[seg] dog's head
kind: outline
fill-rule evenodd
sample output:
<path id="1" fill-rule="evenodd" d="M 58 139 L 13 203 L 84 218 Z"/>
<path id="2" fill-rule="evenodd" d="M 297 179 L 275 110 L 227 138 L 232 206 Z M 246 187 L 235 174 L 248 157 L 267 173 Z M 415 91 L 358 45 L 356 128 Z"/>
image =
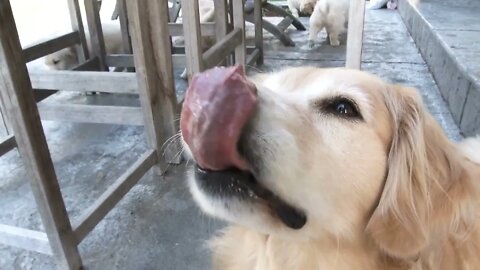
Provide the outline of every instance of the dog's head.
<path id="1" fill-rule="evenodd" d="M 44 58 L 44 62 L 47 67 L 52 70 L 68 70 L 74 68 L 77 64 L 78 66 L 78 59 L 77 54 L 74 48 L 73 47 L 69 47 L 60 50 L 49 55 L 48 55 Z"/>
<path id="2" fill-rule="evenodd" d="M 395 257 L 408 257 L 417 255 L 428 244 L 433 231 L 445 226 L 459 234 L 468 230 L 474 217 L 468 196 L 474 189 L 472 172 L 478 177 L 478 167 L 466 159 L 448 139 L 423 106 L 421 98 L 415 89 L 392 85 L 364 72 L 341 69 L 292 68 L 273 74 L 263 74 L 251 79 L 258 89 L 258 101 L 253 115 L 242 129 L 242 134 L 237 144 L 238 151 L 250 165 L 249 174 L 231 171 L 217 172 L 195 171 L 190 180 L 190 187 L 195 200 L 207 213 L 261 232 L 298 240 L 320 239 L 331 236 L 343 239 L 369 238 L 383 251 Z"/>
<path id="3" fill-rule="evenodd" d="M 317 2 L 317 0 L 305 0 L 300 3 L 300 9 L 299 9 L 301 13 L 305 14 L 310 15 L 313 13 L 315 6 Z"/>

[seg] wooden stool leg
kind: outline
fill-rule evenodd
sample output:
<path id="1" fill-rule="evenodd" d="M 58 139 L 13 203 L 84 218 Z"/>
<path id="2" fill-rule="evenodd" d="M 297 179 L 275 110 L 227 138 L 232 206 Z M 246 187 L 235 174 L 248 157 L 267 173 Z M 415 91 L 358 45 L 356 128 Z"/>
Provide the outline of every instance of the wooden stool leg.
<path id="1" fill-rule="evenodd" d="M 108 68 L 106 65 L 106 51 L 104 39 L 102 26 L 99 11 L 99 4 L 97 0 L 85 0 L 85 9 L 88 26 L 92 51 L 92 54 L 98 58 L 100 63 L 100 70 L 108 71 Z"/>
<path id="2" fill-rule="evenodd" d="M 166 142 L 176 134 L 175 121 L 176 97 L 174 85 L 173 68 L 169 39 L 168 20 L 168 8 L 167 1 L 147 0 L 127 0 L 127 13 L 131 28 L 132 41 L 141 105 L 144 113 L 145 129 L 150 146 L 157 151 L 158 160 L 157 173 L 164 173 L 168 163 L 179 163 L 181 159 L 179 152 L 180 147 L 175 142 L 165 149 L 165 156 L 163 147 Z"/>
<path id="3" fill-rule="evenodd" d="M 257 59 L 256 62 L 257 65 L 262 65 L 264 61 L 263 39 L 263 23 L 262 4 L 262 0 L 254 0 L 254 11 L 255 31 L 255 48 L 256 48 L 260 50 L 260 54 Z"/>
<path id="4" fill-rule="evenodd" d="M 363 41 L 364 22 L 365 14 L 365 0 L 350 0 L 349 17 L 347 38 L 346 59 L 346 67 L 354 69 L 360 69 L 361 65 L 361 61 Z"/>
<path id="5" fill-rule="evenodd" d="M 228 24 L 228 5 L 226 0 L 214 0 L 215 16 L 215 24 L 216 40 L 217 42 L 221 40 L 227 35 L 228 29 L 227 30 Z M 227 63 L 226 59 L 220 64 L 223 65 Z"/>
<path id="6" fill-rule="evenodd" d="M 185 52 L 188 76 L 189 80 L 191 79 L 192 75 L 201 71 L 204 69 L 203 58 L 203 52 L 201 46 L 202 40 L 200 27 L 199 10 L 199 5 L 198 0 L 181 0 L 182 12 L 182 20 L 184 32 L 185 44 Z"/>
<path id="7" fill-rule="evenodd" d="M 76 47 L 78 58 L 79 63 L 82 63 L 88 59 L 89 59 L 89 54 L 87 42 L 86 40 L 84 28 L 82 20 L 80 8 L 78 0 L 68 0 L 68 5 L 70 16 L 71 23 L 73 31 L 78 31 L 80 39 L 80 44 Z"/>
<path id="8" fill-rule="evenodd" d="M 0 74 L 1 82 L 0 97 L 4 102 L 7 114 L 13 129 L 18 148 L 30 177 L 33 194 L 53 253 L 57 260 L 60 269 L 80 269 L 82 264 L 77 248 L 71 226 L 62 197 L 39 116 L 25 62 L 9 1 L 0 1 Z"/>
<path id="9" fill-rule="evenodd" d="M 235 49 L 235 64 L 240 64 L 245 65 L 246 63 L 246 57 L 245 34 L 245 26 L 244 1 L 242 0 L 230 0 L 234 3 L 232 3 L 233 7 L 232 6 L 233 12 L 233 25 L 234 29 L 242 29 L 242 38 L 241 42 Z"/>

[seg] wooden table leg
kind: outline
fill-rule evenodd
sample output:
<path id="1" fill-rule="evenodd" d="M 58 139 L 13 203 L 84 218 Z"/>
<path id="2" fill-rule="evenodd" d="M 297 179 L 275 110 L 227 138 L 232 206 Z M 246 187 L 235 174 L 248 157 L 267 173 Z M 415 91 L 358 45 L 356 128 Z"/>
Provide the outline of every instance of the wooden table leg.
<path id="1" fill-rule="evenodd" d="M 48 148 L 35 101 L 28 73 L 9 1 L 0 1 L 0 97 L 4 102 L 8 118 L 12 126 L 19 152 L 25 164 L 26 169 L 31 179 L 32 190 L 49 242 L 60 269 L 81 269 L 82 263 L 75 242 L 71 227 Z"/>

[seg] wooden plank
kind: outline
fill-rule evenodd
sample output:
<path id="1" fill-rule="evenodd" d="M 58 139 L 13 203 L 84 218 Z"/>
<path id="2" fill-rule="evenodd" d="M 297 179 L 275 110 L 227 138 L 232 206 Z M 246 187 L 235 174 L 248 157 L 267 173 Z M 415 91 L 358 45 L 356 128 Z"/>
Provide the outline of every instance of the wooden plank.
<path id="1" fill-rule="evenodd" d="M 349 17 L 347 36 L 346 61 L 346 67 L 354 69 L 360 69 L 361 65 L 361 61 L 363 42 L 364 21 L 365 13 L 365 0 L 350 0 Z"/>
<path id="2" fill-rule="evenodd" d="M 126 4 L 125 0 L 117 0 L 117 3 L 119 14 L 120 27 L 122 35 L 123 52 L 126 54 L 131 54 L 132 52 L 132 48 L 130 35 L 128 27 L 128 18 Z"/>
<path id="3" fill-rule="evenodd" d="M 194 74 L 204 70 L 203 56 L 201 45 L 201 34 L 199 14 L 199 5 L 198 0 L 181 0 L 182 10 L 182 20 L 184 29 L 185 37 L 185 52 L 187 63 L 187 69 L 189 81 Z"/>
<path id="4" fill-rule="evenodd" d="M 0 157 L 7 153 L 16 147 L 16 143 L 15 138 L 13 135 L 8 135 L 6 138 L 1 141 L 0 142 Z"/>
<path id="5" fill-rule="evenodd" d="M 233 25 L 234 29 L 240 29 L 242 34 L 241 36 L 241 40 L 235 49 L 235 64 L 245 65 L 246 63 L 245 31 L 244 4 L 244 0 L 231 0 L 233 7 Z"/>
<path id="6" fill-rule="evenodd" d="M 41 219 L 58 266 L 62 269 L 80 269 L 82 264 L 75 241 L 71 226 L 54 169 L 34 98 L 30 81 L 28 77 L 28 73 L 9 1 L 0 1 L 0 99 L 4 100 L 8 119 L 10 119 L 20 155 L 22 159 L 29 177 L 33 193 Z"/>
<path id="7" fill-rule="evenodd" d="M 87 41 L 85 36 L 85 32 L 82 19 L 80 8 L 78 0 L 67 0 L 72 30 L 78 32 L 79 36 L 80 44 L 76 46 L 77 55 L 79 63 L 86 61 L 89 57 L 89 53 Z"/>
<path id="8" fill-rule="evenodd" d="M 215 34 L 216 40 L 217 42 L 221 40 L 227 35 L 228 31 L 227 26 L 228 28 L 228 5 L 227 0 L 214 0 L 214 6 L 215 16 L 214 20 L 215 26 Z M 232 52 L 230 52 L 228 56 L 229 57 L 224 57 L 225 59 L 220 64 L 220 65 L 224 65 L 228 63 L 228 59 L 232 56 Z M 202 34 L 204 33 L 202 29 Z"/>
<path id="9" fill-rule="evenodd" d="M 75 224 L 74 229 L 76 242 L 78 245 L 115 206 L 145 174 L 157 161 L 157 154 L 155 150 L 148 150 L 147 152 L 140 156 L 140 158 L 123 174 L 84 212 Z"/>
<path id="10" fill-rule="evenodd" d="M 173 0 L 168 2 L 172 2 L 172 6 L 173 7 L 169 8 L 169 22 L 176 22 L 177 19 L 179 15 L 181 7 L 180 2 L 179 4 L 178 0 Z"/>
<path id="11" fill-rule="evenodd" d="M 258 50 L 258 56 L 254 53 L 250 59 L 252 59 L 256 58 L 256 64 L 258 65 L 262 65 L 264 61 L 263 37 L 263 16 L 262 1 L 260 0 L 254 0 L 254 15 L 253 13 L 255 36 L 255 51 Z M 253 64 L 253 62 L 247 61 L 248 66 L 249 65 Z M 249 52 L 249 48 L 247 48 L 247 53 Z"/>
<path id="12" fill-rule="evenodd" d="M 75 71 L 65 71 L 60 70 L 56 71 L 31 71 L 30 74 L 31 82 L 34 89 L 46 89 L 68 91 L 77 91 L 81 92 L 98 91 L 108 93 L 120 93 L 133 94 L 138 92 L 137 89 L 138 88 L 136 75 L 134 73 L 118 72 Z"/>
<path id="13" fill-rule="evenodd" d="M 94 105 L 71 104 L 41 103 L 37 105 L 42 120 L 63 121 L 73 122 L 92 123 L 126 125 L 143 125 L 142 110 L 138 107 L 116 106 Z"/>
<path id="14" fill-rule="evenodd" d="M 216 31 L 216 27 L 215 23 L 211 22 L 207 22 L 205 23 L 201 23 L 200 26 L 202 36 L 214 36 L 217 34 Z M 170 36 L 182 36 L 184 35 L 184 31 L 183 24 L 179 23 L 169 23 L 168 25 Z"/>
<path id="15" fill-rule="evenodd" d="M 80 42 L 80 38 L 78 32 L 71 32 L 53 39 L 33 45 L 24 49 L 24 57 L 26 62 L 29 62 L 50 54 L 55 52 L 64 48 L 70 47 Z"/>
<path id="16" fill-rule="evenodd" d="M 289 17 L 285 17 L 281 22 L 277 24 L 277 28 L 282 32 L 283 32 L 292 24 L 293 20 L 293 19 Z"/>
<path id="17" fill-rule="evenodd" d="M 93 56 L 99 57 L 100 66 L 100 70 L 108 71 L 108 67 L 105 64 L 106 52 L 103 33 L 101 21 L 99 13 L 99 5 L 97 0 L 84 0 L 87 21 L 90 37 L 91 48 Z"/>
<path id="18" fill-rule="evenodd" d="M 157 150 L 158 163 L 155 169 L 157 173 L 164 173 L 168 163 L 180 163 L 180 158 L 177 154 L 181 145 L 174 145 L 167 150 L 164 156 L 161 149 L 165 142 L 177 133 L 175 122 L 176 116 L 176 98 L 173 74 L 173 68 L 169 38 L 168 23 L 168 8 L 167 1 L 147 0 L 132 0 L 127 3 L 132 32 L 132 40 L 139 93 L 141 104 L 143 111 L 146 135 L 150 147 Z"/>
<path id="19" fill-rule="evenodd" d="M 52 255 L 52 251 L 48 241 L 47 235 L 45 233 L 21 228 L 2 224 L 0 224 L 0 243 L 24 249 L 41 253 L 49 255 Z"/>
<path id="20" fill-rule="evenodd" d="M 242 29 L 234 29 L 221 40 L 217 41 L 214 46 L 213 46 L 203 54 L 204 67 L 207 69 L 215 66 L 221 62 L 236 48 L 238 44 L 242 42 Z"/>

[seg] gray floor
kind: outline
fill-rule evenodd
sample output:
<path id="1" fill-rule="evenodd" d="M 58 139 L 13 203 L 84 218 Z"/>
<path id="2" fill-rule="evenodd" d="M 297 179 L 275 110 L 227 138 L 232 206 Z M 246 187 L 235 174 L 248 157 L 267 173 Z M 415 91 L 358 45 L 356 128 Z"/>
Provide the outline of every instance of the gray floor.
<path id="1" fill-rule="evenodd" d="M 185 167 L 181 165 L 173 168 L 165 178 L 160 178 L 149 173 L 132 189 L 120 203 L 95 229 L 79 247 L 86 269 L 209 269 L 209 255 L 204 243 L 223 224 L 201 214 L 191 200 L 185 185 Z M 133 163 L 146 147 L 142 128 L 135 127 L 49 122 L 44 121 L 44 127 L 68 211 L 73 221 L 104 191 L 109 184 L 125 170 L 128 165 Z M 429 109 L 452 139 L 459 140 L 461 136 L 450 115 L 427 68 L 396 11 L 368 11 L 367 18 L 363 69 L 379 75 L 390 81 L 417 87 L 421 92 Z M 42 226 L 31 195 L 27 177 L 18 154 L 14 151 L 0 159 L 0 223 L 41 230 Z M 306 41 L 307 33 L 292 30 L 291 35 L 297 43 L 296 48 L 286 48 L 266 35 L 266 64 L 259 70 L 268 71 L 290 66 L 311 65 L 326 67 L 344 65 L 344 47 L 332 48 L 323 43 L 312 50 L 308 49 Z M 54 262 L 50 257 L 18 249 L 0 245 L 0 269 L 54 269 Z M 74 94 L 55 96 L 56 100 L 85 103 L 108 103 L 137 104 L 136 98 L 107 95 L 88 97 Z"/>

